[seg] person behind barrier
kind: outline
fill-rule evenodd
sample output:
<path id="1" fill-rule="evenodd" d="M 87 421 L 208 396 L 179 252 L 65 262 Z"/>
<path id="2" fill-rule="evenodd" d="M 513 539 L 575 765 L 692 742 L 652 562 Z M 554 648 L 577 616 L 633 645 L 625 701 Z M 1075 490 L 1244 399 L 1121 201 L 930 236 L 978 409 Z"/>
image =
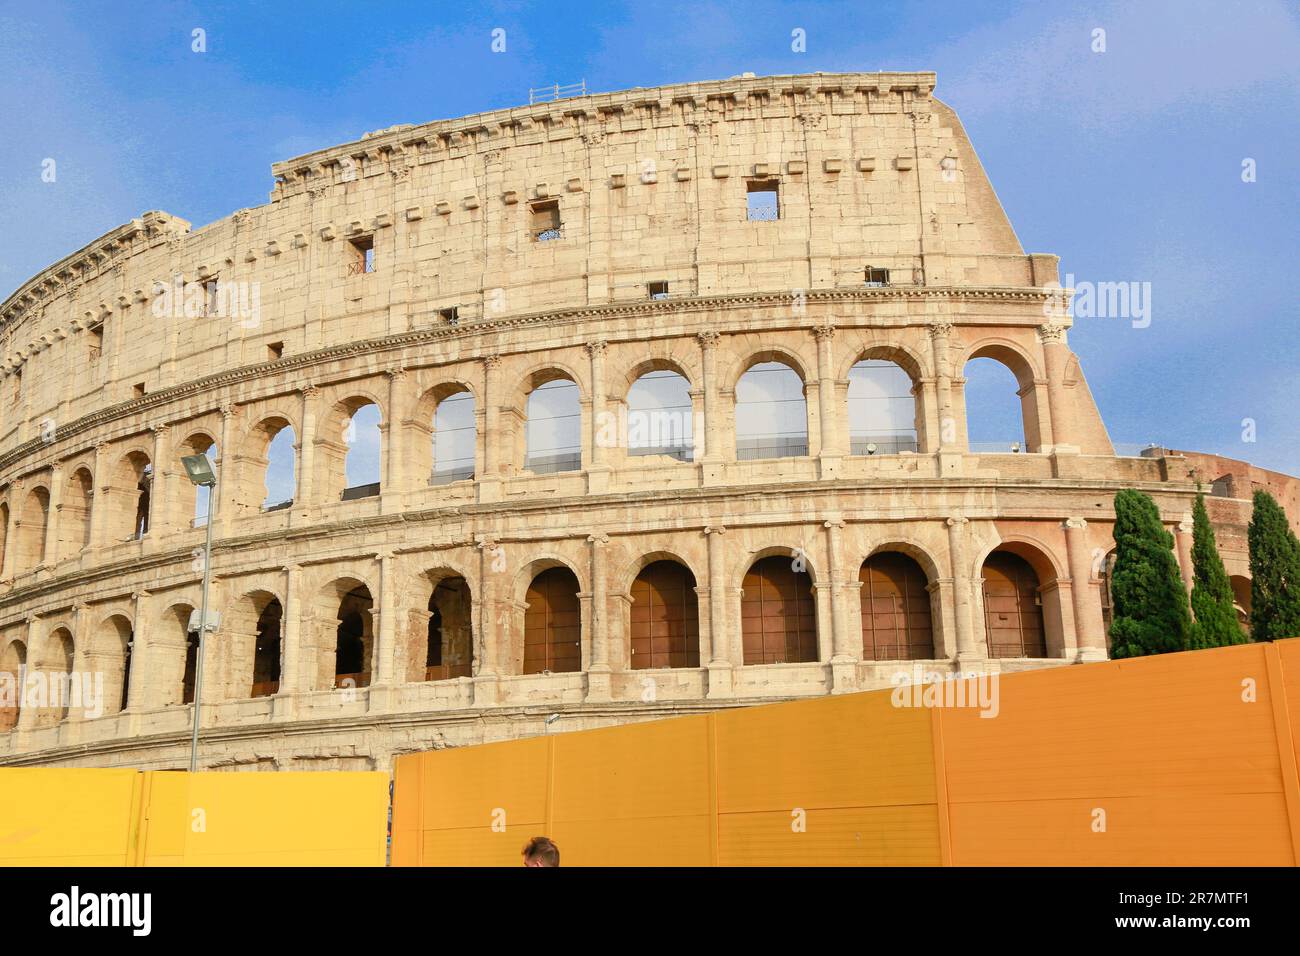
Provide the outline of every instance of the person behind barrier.
<path id="1" fill-rule="evenodd" d="M 524 867 L 558 867 L 560 863 L 559 850 L 555 843 L 545 836 L 539 836 L 531 839 L 522 851 Z"/>

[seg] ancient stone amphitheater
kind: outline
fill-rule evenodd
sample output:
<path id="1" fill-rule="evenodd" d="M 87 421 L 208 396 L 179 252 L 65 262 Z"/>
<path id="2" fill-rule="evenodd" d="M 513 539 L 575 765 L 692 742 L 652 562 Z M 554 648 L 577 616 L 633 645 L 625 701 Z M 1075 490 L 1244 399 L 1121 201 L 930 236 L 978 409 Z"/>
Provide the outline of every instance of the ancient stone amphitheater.
<path id="1" fill-rule="evenodd" d="M 197 230 L 169 213 L 149 211 L 40 272 L 0 306 L 4 399 L 0 440 L 0 679 L 24 690 L 0 709 L 0 763 L 172 767 L 187 765 L 196 653 L 188 622 L 199 601 L 207 507 L 179 460 L 205 453 L 216 463 L 212 602 L 221 624 L 205 645 L 200 765 L 233 769 L 386 768 L 398 753 L 884 685 L 900 670 L 996 672 L 1104 658 L 1113 492 L 1135 486 L 1156 496 L 1187 569 L 1193 477 L 1214 483 L 1214 513 L 1231 574 L 1244 581 L 1246 502 L 1252 486 L 1272 486 L 1297 513 L 1290 480 L 1235 462 L 1161 450 L 1117 456 L 1068 341 L 1055 256 L 1024 253 L 955 113 L 933 97 L 934 73 L 755 76 L 584 97 L 387 130 L 275 165 L 271 201 Z M 966 363 L 986 357 L 1011 369 L 1024 421 L 1019 447 L 971 447 L 964 396 Z M 374 430 L 373 475 L 351 480 L 360 417 Z"/>

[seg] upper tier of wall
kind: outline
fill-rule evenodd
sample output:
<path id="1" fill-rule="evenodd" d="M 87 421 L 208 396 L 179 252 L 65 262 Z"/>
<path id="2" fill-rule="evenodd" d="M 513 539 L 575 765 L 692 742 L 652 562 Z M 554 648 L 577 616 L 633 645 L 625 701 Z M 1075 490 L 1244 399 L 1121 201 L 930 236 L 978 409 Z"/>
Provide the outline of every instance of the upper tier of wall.
<path id="1" fill-rule="evenodd" d="M 96 410 L 221 371 L 265 362 L 273 344 L 288 355 L 439 325 L 443 308 L 456 307 L 461 325 L 578 309 L 645 300 L 648 282 L 667 282 L 673 298 L 862 287 L 867 266 L 888 269 L 892 286 L 1038 288 L 1058 279 L 1054 256 L 1025 256 L 954 113 L 931 97 L 934 73 L 741 78 L 577 98 L 370 134 L 359 141 L 276 164 L 272 201 L 199 229 L 163 212 L 148 212 L 41 272 L 0 305 L 1 454 Z M 236 293 L 221 315 L 196 315 L 176 284 L 216 279 Z M 759 177 L 779 182 L 780 221 L 747 222 L 747 182 Z M 550 242 L 534 240 L 532 204 L 558 200 L 563 236 Z M 375 272 L 354 274 L 355 239 L 374 241 Z"/>

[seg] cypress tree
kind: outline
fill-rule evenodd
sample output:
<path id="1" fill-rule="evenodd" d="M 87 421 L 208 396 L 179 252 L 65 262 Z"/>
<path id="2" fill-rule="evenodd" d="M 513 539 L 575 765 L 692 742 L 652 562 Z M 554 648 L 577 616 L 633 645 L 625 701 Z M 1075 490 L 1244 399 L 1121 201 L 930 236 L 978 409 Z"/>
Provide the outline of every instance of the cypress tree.
<path id="1" fill-rule="evenodd" d="M 1253 513 L 1248 529 L 1249 559 L 1251 574 L 1251 636 L 1256 641 L 1269 641 L 1300 636 L 1300 544 L 1291 529 L 1285 512 L 1270 494 L 1258 489 L 1253 495 Z"/>
<path id="2" fill-rule="evenodd" d="M 1162 526 L 1156 504 L 1151 497 L 1133 489 L 1126 489 L 1117 493 L 1114 499 L 1116 560 L 1112 577 L 1112 658 L 1126 658 L 1185 650 L 1189 647 L 1191 619 L 1187 597 L 1173 550 L 1173 536 Z"/>
<path id="3" fill-rule="evenodd" d="M 1193 534 L 1192 555 L 1194 580 L 1190 603 L 1194 618 L 1191 634 L 1191 648 L 1217 647 L 1245 643 L 1249 640 L 1237 622 L 1230 582 L 1217 548 L 1213 529 L 1210 523 L 1202 494 L 1198 494 L 1193 511 Z"/>

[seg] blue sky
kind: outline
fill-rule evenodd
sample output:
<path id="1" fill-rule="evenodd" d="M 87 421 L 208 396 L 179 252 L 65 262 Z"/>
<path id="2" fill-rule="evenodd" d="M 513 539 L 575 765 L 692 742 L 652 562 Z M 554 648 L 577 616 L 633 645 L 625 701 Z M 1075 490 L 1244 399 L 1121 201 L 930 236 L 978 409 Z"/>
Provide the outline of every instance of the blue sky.
<path id="1" fill-rule="evenodd" d="M 1300 418 L 1294 393 L 1300 348 L 1295 258 L 1300 246 L 1300 5 L 1282 0 L 1097 3 L 932 2 L 770 3 L 350 3 L 0 3 L 0 59 L 7 78 L 0 95 L 0 295 L 93 238 L 147 209 L 163 209 L 202 225 L 268 199 L 271 163 L 396 123 L 416 123 L 526 103 L 528 87 L 584 80 L 596 92 L 755 73 L 892 69 L 937 71 L 937 95 L 960 114 L 1026 251 L 1056 253 L 1077 280 L 1151 282 L 1152 316 L 1146 329 L 1123 319 L 1078 319 L 1071 337 L 1113 439 L 1213 451 L 1300 475 Z M 206 30 L 207 53 L 190 51 L 194 28 Z M 57 182 L 41 182 L 41 162 L 57 160 Z M 506 30 L 506 53 L 491 53 L 491 32 Z M 1258 181 L 1242 183 L 1242 160 L 1255 160 Z M 806 53 L 791 51 L 793 29 L 806 31 Z M 1106 30 L 1106 52 L 1091 50 L 1095 28 Z M 1255 422 L 1255 442 L 1243 441 L 1243 418 Z"/>

